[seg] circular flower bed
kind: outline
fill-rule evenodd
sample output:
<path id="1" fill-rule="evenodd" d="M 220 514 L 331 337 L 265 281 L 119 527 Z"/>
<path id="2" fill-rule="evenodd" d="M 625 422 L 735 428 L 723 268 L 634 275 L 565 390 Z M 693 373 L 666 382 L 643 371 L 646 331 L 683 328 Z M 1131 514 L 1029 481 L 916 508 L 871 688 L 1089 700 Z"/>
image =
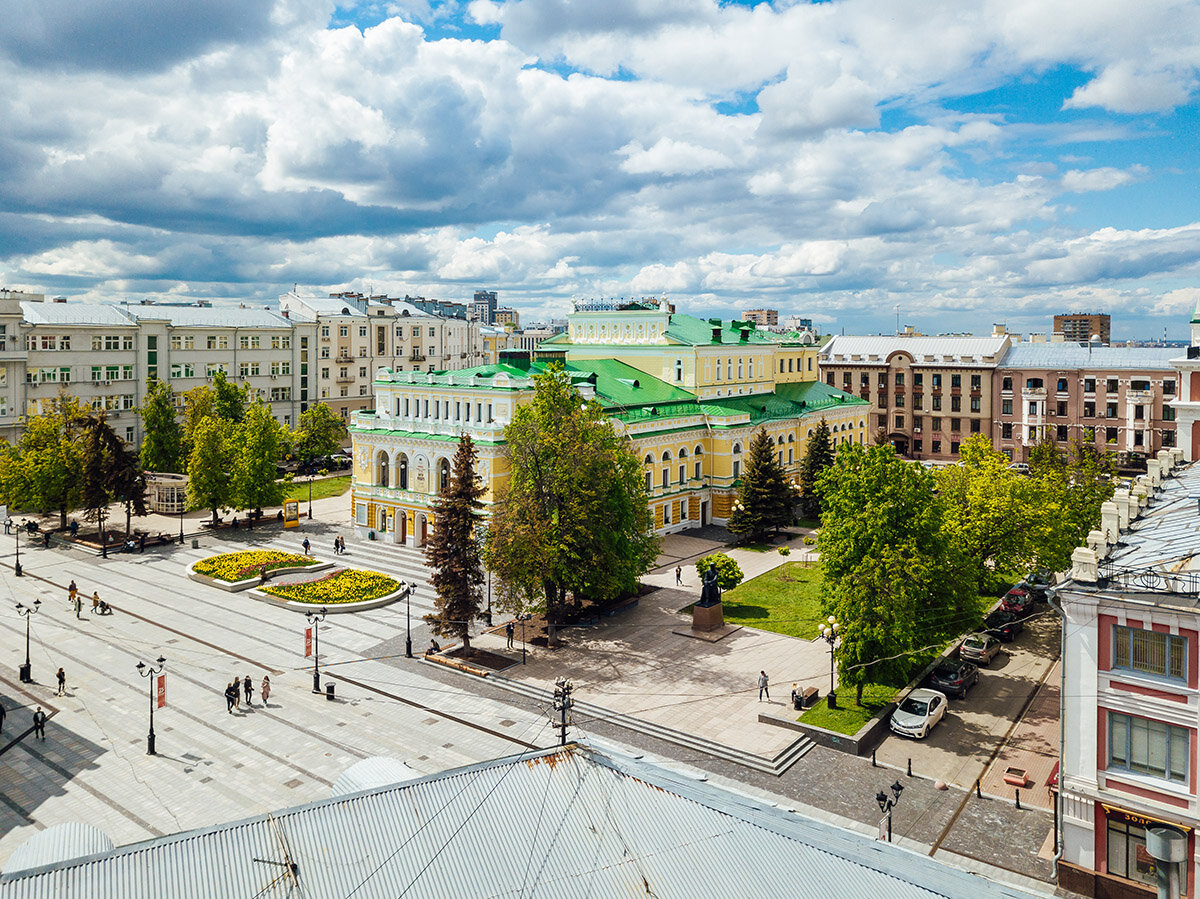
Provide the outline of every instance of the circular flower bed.
<path id="1" fill-rule="evenodd" d="M 279 551 L 259 550 L 230 553 L 214 556 L 196 563 L 191 567 L 195 573 L 230 583 L 241 581 L 258 576 L 265 566 L 268 572 L 276 569 L 303 567 L 316 564 L 318 560 L 313 557 Z"/>
<path id="2" fill-rule="evenodd" d="M 351 569 L 341 569 L 332 572 L 324 577 L 302 583 L 271 585 L 261 587 L 261 591 L 290 601 L 322 605 L 361 602 L 387 596 L 400 590 L 401 584 L 393 578 L 374 572 Z"/>

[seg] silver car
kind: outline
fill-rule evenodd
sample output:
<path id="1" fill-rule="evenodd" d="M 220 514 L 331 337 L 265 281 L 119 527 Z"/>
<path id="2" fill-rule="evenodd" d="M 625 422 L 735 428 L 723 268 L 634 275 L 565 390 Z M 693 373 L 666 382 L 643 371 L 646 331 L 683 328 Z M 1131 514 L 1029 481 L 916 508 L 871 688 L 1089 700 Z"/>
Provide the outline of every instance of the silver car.
<path id="1" fill-rule="evenodd" d="M 892 731 L 901 735 L 922 739 L 944 717 L 948 704 L 947 697 L 941 692 L 921 687 L 910 692 L 893 712 L 889 723 Z"/>
<path id="2" fill-rule="evenodd" d="M 988 666 L 993 658 L 1001 651 L 1002 647 L 1001 641 L 993 635 L 986 633 L 975 633 L 964 639 L 959 649 L 959 655 L 962 659 L 974 662 L 982 666 Z"/>

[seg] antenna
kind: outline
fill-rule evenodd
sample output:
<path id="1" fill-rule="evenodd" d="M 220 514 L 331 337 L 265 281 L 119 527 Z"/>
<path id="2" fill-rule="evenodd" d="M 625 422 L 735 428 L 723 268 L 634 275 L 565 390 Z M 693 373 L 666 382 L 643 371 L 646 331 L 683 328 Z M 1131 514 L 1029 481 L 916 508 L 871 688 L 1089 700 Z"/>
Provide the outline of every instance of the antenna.
<path id="1" fill-rule="evenodd" d="M 900 331 L 900 305 L 896 303 L 895 307 L 896 319 L 896 334 L 899 335 Z"/>

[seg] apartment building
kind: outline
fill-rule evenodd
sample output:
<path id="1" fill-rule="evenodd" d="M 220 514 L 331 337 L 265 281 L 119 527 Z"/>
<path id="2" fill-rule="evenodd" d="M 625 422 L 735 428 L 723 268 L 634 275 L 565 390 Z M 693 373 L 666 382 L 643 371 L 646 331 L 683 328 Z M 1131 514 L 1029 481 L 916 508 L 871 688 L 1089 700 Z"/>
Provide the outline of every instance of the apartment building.
<path id="1" fill-rule="evenodd" d="M 760 328 L 764 329 L 778 327 L 778 310 L 774 309 L 755 309 L 743 311 L 741 318 L 748 321 L 753 321 Z"/>
<path id="2" fill-rule="evenodd" d="M 743 461 L 754 433 L 764 429 L 776 446 L 780 464 L 796 478 L 808 441 L 819 422 L 825 420 L 837 445 L 865 441 L 868 404 L 815 379 L 798 380 L 816 347 L 787 345 L 783 338 L 768 339 L 747 322 L 703 321 L 651 303 L 601 309 L 597 303 L 569 317 L 567 330 L 538 344 L 534 359 L 517 349 L 502 355 L 501 362 L 460 371 L 377 373 L 375 412 L 355 412 L 351 418 L 354 458 L 353 504 L 356 527 L 392 541 L 421 545 L 428 536 L 436 494 L 448 483 L 457 435 L 470 433 L 479 449 L 478 471 L 486 489 L 485 512 L 508 478 L 502 431 L 519 405 L 533 399 L 536 377 L 551 362 L 561 362 L 580 394 L 599 403 L 642 461 L 657 532 L 666 533 L 727 520 L 740 483 Z M 775 378 L 779 360 L 792 363 L 790 377 Z"/>
<path id="3" fill-rule="evenodd" d="M 1171 405 L 1176 418 L 1177 441 L 1187 461 L 1200 460 L 1200 302 L 1199 300 L 1190 321 L 1191 345 L 1176 358 L 1173 363 L 1180 376 L 1179 391 Z"/>
<path id="4" fill-rule="evenodd" d="M 873 434 L 881 431 L 901 455 L 919 459 L 950 461 L 956 460 L 961 442 L 974 434 L 990 434 L 993 409 L 993 375 L 1009 346 L 1010 336 L 1000 332 L 989 337 L 955 336 L 929 337 L 910 333 L 894 336 L 835 336 L 819 352 L 820 373 L 827 385 L 854 394 L 871 404 L 870 429 Z"/>
<path id="5" fill-rule="evenodd" d="M 1093 337 L 1098 337 L 1100 344 L 1107 346 L 1111 341 L 1111 315 L 1101 313 L 1071 313 L 1069 314 L 1058 314 L 1053 317 L 1053 333 L 1062 335 L 1065 341 L 1083 345 L 1091 343 Z"/>
<path id="6" fill-rule="evenodd" d="M 1154 457 L 1160 449 L 1176 446 L 1176 411 L 1171 402 L 1178 397 L 1180 378 L 1174 361 L 1181 351 L 1169 348 L 1091 346 L 1065 342 L 1019 344 L 1010 348 L 997 368 L 993 383 L 991 436 L 994 445 L 1015 461 L 1026 461 L 1034 447 L 1044 439 L 1064 443 L 1078 441 L 1132 457 Z"/>
<path id="7" fill-rule="evenodd" d="M 1062 857 L 1058 864 L 1059 885 L 1074 892 L 1094 897 L 1155 897 L 1159 873 L 1174 874 L 1183 894 L 1194 897 L 1198 881 L 1196 833 L 1200 825 L 1197 761 L 1200 714 L 1200 568 L 1196 553 L 1196 534 L 1200 532 L 1200 465 L 1181 466 L 1183 452 L 1177 448 L 1159 452 L 1131 492 L 1122 489 L 1102 509 L 1101 525 L 1073 555 L 1069 578 L 1054 591 L 1063 615 L 1061 758 L 1058 776 Z"/>
<path id="8" fill-rule="evenodd" d="M 353 411 L 370 410 L 374 403 L 373 384 L 377 368 L 385 367 L 394 372 L 461 369 L 487 362 L 487 351 L 481 338 L 480 324 L 463 318 L 450 318 L 431 314 L 411 304 L 390 298 L 343 294 L 335 296 L 302 296 L 294 291 L 279 297 L 280 312 L 291 321 L 315 326 L 314 396 L 347 421 Z"/>

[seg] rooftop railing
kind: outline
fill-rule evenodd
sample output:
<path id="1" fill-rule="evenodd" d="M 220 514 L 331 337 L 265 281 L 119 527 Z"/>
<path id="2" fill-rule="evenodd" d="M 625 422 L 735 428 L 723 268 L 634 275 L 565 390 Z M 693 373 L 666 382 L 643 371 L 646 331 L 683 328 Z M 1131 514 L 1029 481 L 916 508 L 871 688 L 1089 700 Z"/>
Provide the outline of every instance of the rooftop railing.
<path id="1" fill-rule="evenodd" d="M 1134 592 L 1143 592 L 1166 593 L 1190 596 L 1200 596 L 1200 572 L 1187 571 L 1179 572 L 1170 572 L 1154 568 L 1129 568 L 1117 565 L 1107 559 L 1099 563 L 1098 570 L 1100 581 L 1099 586 L 1108 589 L 1117 589 Z"/>

